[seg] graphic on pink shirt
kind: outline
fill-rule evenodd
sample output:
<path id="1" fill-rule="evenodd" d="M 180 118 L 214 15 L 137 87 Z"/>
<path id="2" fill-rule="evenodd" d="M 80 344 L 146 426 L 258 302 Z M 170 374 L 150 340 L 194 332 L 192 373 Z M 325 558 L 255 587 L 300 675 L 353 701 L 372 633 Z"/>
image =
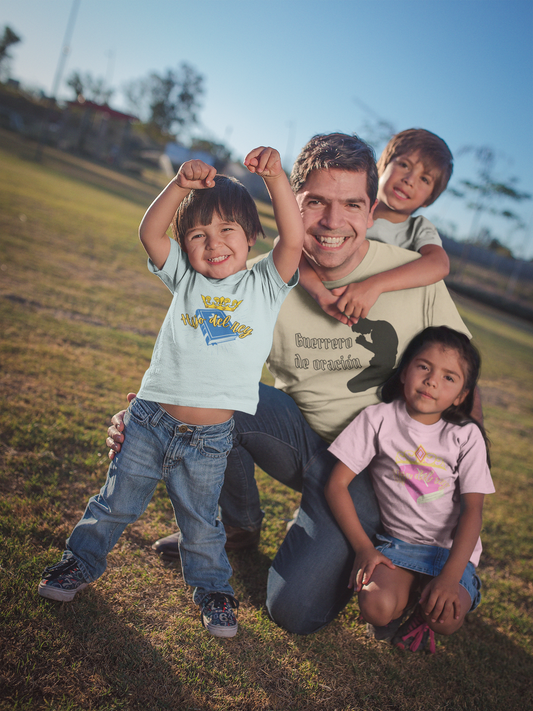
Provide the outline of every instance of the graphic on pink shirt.
<path id="1" fill-rule="evenodd" d="M 399 478 L 405 485 L 409 494 L 417 504 L 421 504 L 436 500 L 445 494 L 445 490 L 449 487 L 449 483 L 441 479 L 432 467 L 418 463 L 420 464 L 409 464 L 399 465 L 400 473 Z M 426 453 L 423 447 L 419 446 L 415 453 L 416 457 L 420 463 L 425 459 Z"/>

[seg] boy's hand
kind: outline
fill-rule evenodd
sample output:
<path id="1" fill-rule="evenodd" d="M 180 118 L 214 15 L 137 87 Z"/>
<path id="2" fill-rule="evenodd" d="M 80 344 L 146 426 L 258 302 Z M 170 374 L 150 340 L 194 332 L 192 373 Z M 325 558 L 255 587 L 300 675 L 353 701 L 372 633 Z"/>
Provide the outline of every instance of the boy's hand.
<path id="1" fill-rule="evenodd" d="M 354 588 L 354 592 L 359 592 L 363 586 L 368 584 L 375 569 L 379 564 L 383 564 L 392 569 L 396 567 L 391 560 L 386 557 L 372 546 L 367 548 L 362 549 L 357 553 L 349 580 L 348 587 Z"/>
<path id="2" fill-rule="evenodd" d="M 180 187 L 186 190 L 201 189 L 212 188 L 215 184 L 214 178 L 217 172 L 215 168 L 198 159 L 194 159 L 183 163 L 173 181 Z"/>
<path id="3" fill-rule="evenodd" d="M 342 294 L 347 287 L 340 287 L 334 290 L 330 290 L 323 287 L 318 291 L 313 293 L 309 292 L 323 311 L 330 316 L 338 320 L 345 325 L 351 326 L 357 322 L 357 320 L 352 320 L 339 310 L 338 305 L 338 291 Z"/>
<path id="4" fill-rule="evenodd" d="M 351 325 L 358 322 L 359 318 L 366 318 L 371 308 L 377 300 L 382 292 L 374 287 L 368 280 L 350 284 L 348 286 L 330 290 L 332 294 L 338 297 L 336 305 L 338 310 L 346 316 L 349 320 Z"/>
<path id="5" fill-rule="evenodd" d="M 276 149 L 261 146 L 249 152 L 244 161 L 244 164 L 251 173 L 256 173 L 264 178 L 275 178 L 283 172 L 279 153 Z"/>
<path id="6" fill-rule="evenodd" d="M 429 616 L 432 622 L 445 623 L 453 619 L 458 620 L 461 615 L 461 606 L 459 592 L 460 587 L 459 583 L 446 577 L 441 574 L 430 580 L 423 590 L 420 599 L 420 604 L 425 614 Z"/>

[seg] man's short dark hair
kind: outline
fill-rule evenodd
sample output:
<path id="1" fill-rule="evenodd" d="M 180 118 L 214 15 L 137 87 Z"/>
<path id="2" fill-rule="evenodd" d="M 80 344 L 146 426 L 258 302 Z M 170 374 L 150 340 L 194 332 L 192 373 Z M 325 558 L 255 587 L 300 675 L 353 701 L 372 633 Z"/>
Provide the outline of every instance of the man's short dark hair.
<path id="1" fill-rule="evenodd" d="M 335 169 L 365 173 L 367 177 L 367 193 L 372 207 L 376 199 L 378 186 L 378 177 L 374 152 L 372 148 L 355 134 L 351 135 L 339 133 L 315 135 L 303 148 L 296 160 L 290 178 L 291 187 L 296 195 L 302 189 L 312 171 Z"/>
<path id="2" fill-rule="evenodd" d="M 211 224 L 214 212 L 218 214 L 222 220 L 239 224 L 248 239 L 255 239 L 259 236 L 264 234 L 255 203 L 248 191 L 239 181 L 232 177 L 218 174 L 215 178 L 215 186 L 211 188 L 192 190 L 181 203 L 172 222 L 172 229 L 174 236 L 183 249 L 186 232 L 200 225 L 207 225 Z"/>
<path id="3" fill-rule="evenodd" d="M 428 206 L 433 203 L 446 188 L 453 171 L 453 156 L 447 144 L 437 135 L 424 129 L 407 129 L 393 136 L 383 151 L 377 163 L 379 175 L 381 176 L 390 162 L 395 158 L 412 153 L 418 152 L 426 170 L 434 169 L 437 173 L 432 193 L 426 204 Z"/>

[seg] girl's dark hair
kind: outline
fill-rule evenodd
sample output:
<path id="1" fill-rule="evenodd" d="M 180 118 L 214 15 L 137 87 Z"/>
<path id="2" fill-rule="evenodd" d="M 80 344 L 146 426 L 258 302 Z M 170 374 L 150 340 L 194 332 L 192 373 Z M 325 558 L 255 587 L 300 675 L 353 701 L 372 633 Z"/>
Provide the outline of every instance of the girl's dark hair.
<path id="1" fill-rule="evenodd" d="M 485 430 L 481 424 L 471 416 L 474 403 L 474 394 L 481 367 L 481 358 L 479 352 L 466 335 L 444 326 L 426 328 L 415 336 L 408 345 L 402 355 L 398 367 L 381 388 L 380 394 L 383 401 L 389 403 L 396 399 L 403 398 L 403 385 L 401 381 L 402 373 L 416 356 L 429 346 L 438 345 L 445 349 L 453 349 L 457 352 L 465 367 L 465 379 L 464 388 L 468 393 L 460 405 L 452 405 L 440 415 L 444 421 L 463 426 L 471 421 L 478 426 L 483 436 L 487 449 L 487 455 L 490 467 L 490 461 L 488 449 L 490 443 Z"/>
<path id="2" fill-rule="evenodd" d="M 218 174 L 215 177 L 215 186 L 211 188 L 192 190 L 181 203 L 172 222 L 172 230 L 175 238 L 183 249 L 185 235 L 187 231 L 199 225 L 207 225 L 211 224 L 214 212 L 218 214 L 222 220 L 239 224 L 244 231 L 247 239 L 255 239 L 260 235 L 264 235 L 255 203 L 248 191 L 239 181 L 234 178 Z"/>

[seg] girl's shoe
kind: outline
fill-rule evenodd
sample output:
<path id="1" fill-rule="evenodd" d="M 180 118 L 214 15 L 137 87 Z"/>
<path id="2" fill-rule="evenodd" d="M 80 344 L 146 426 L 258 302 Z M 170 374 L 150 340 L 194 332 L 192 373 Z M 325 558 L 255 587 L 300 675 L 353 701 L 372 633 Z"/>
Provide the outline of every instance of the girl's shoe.
<path id="1" fill-rule="evenodd" d="M 425 620 L 422 616 L 418 606 L 414 612 L 408 619 L 398 630 L 397 634 L 393 637 L 392 642 L 393 645 L 403 650 L 408 649 L 413 652 L 424 650 L 429 642 L 429 650 L 433 655 L 436 651 L 434 633 L 427 624 Z"/>
<path id="2" fill-rule="evenodd" d="M 393 620 L 384 626 L 375 626 L 367 622 L 367 636 L 378 641 L 392 642 L 403 622 L 406 618 L 411 616 L 415 608 L 417 607 L 420 595 L 418 591 L 415 591 L 410 594 L 407 606 L 399 617 Z"/>
<path id="3" fill-rule="evenodd" d="M 46 567 L 44 571 L 38 587 L 38 593 L 43 597 L 63 602 L 67 602 L 72 600 L 78 591 L 83 589 L 88 586 L 82 574 L 74 557 L 70 556 L 51 566 Z"/>
<path id="4" fill-rule="evenodd" d="M 227 638 L 235 636 L 237 632 L 238 626 L 237 620 L 234 611 L 238 609 L 239 603 L 232 595 L 215 592 L 216 593 L 210 593 L 203 598 L 200 605 L 201 613 L 201 620 L 204 627 L 214 636 Z"/>

